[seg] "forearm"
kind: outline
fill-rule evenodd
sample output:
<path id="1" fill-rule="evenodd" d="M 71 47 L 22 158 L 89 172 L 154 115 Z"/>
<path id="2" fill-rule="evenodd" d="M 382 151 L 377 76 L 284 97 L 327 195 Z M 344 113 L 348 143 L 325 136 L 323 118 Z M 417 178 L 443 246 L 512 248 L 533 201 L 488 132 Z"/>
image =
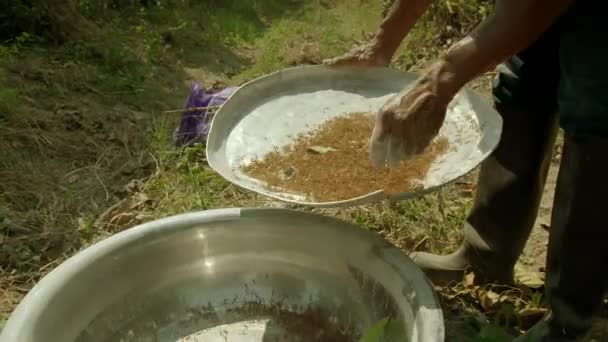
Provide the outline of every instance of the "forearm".
<path id="1" fill-rule="evenodd" d="M 429 6 L 431 0 L 396 0 L 388 14 L 384 19 L 374 37 L 374 43 L 378 51 L 389 60 L 391 59 L 405 37 L 418 20 Z"/>
<path id="2" fill-rule="evenodd" d="M 574 0 L 530 0 L 526 1 L 498 0 L 494 13 L 481 23 L 474 31 L 452 47 L 440 63 L 442 67 L 443 79 L 453 87 L 458 89 L 479 75 L 493 68 L 504 60 L 526 48 L 542 35 L 569 6 Z"/>

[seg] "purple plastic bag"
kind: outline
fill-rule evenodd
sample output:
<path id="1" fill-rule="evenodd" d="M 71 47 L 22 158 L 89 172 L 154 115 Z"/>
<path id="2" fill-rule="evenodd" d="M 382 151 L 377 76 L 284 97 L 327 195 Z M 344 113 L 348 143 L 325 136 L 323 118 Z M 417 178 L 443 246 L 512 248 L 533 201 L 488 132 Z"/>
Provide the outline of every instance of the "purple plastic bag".
<path id="1" fill-rule="evenodd" d="M 180 123 L 174 134 L 174 139 L 176 146 L 190 145 L 200 141 L 205 141 L 209 132 L 210 124 L 213 117 L 214 109 L 207 110 L 185 111 L 182 115 Z M 209 91 L 200 86 L 200 82 L 195 82 L 192 87 L 191 93 L 188 98 L 185 105 L 186 109 L 198 107 L 214 107 L 221 106 L 239 87 L 229 87 L 215 91 Z"/>

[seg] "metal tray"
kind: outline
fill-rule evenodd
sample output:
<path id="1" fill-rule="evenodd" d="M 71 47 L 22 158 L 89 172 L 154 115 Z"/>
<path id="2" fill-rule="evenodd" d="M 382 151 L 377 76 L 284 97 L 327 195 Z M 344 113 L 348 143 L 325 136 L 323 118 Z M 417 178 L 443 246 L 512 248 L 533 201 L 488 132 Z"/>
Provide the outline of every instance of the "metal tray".
<path id="1" fill-rule="evenodd" d="M 450 104 L 445 122 L 438 134 L 449 140 L 450 149 L 433 163 L 425 178 L 415 190 L 406 193 L 390 194 L 380 190 L 356 198 L 324 202 L 316 202 L 305 196 L 271 188 L 262 182 L 243 173 L 240 169 L 243 164 L 262 157 L 267 153 L 290 143 L 295 136 L 326 120 L 350 112 L 377 111 L 383 103 L 416 79 L 417 75 L 388 68 L 335 68 L 319 65 L 290 68 L 261 77 L 247 83 L 234 93 L 218 111 L 213 119 L 207 141 L 207 157 L 210 167 L 229 181 L 241 187 L 276 199 L 295 204 L 320 207 L 352 206 L 384 199 L 400 200 L 430 192 L 465 175 L 481 163 L 498 145 L 502 128 L 502 119 L 487 101 L 470 89 L 464 88 Z"/>

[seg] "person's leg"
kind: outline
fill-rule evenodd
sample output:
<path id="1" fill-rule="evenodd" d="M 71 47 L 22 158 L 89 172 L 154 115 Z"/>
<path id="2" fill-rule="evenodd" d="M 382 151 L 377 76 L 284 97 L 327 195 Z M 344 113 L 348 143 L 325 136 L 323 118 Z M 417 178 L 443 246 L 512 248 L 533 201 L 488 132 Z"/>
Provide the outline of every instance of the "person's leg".
<path id="1" fill-rule="evenodd" d="M 608 137 L 580 137 L 566 132 L 560 171 L 557 182 L 547 259 L 546 292 L 552 313 L 542 325 L 546 325 L 548 329 L 536 340 L 545 341 L 575 340 L 586 333 L 590 327 L 593 316 L 600 307 L 608 284 L 608 233 L 604 214 L 608 184 L 603 178 L 608 174 Z"/>
<path id="2" fill-rule="evenodd" d="M 565 131 L 565 142 L 554 202 L 547 259 L 546 293 L 552 314 L 528 334 L 535 337 L 531 341 L 574 341 L 588 330 L 594 315 L 600 307 L 608 285 L 608 226 L 605 222 L 607 205 L 608 183 L 605 178 L 608 174 L 608 77 L 608 46 L 604 40 L 608 31 L 600 7 L 590 3 L 579 2 L 565 17 L 560 49 L 561 77 L 559 91 L 560 122 Z"/>
<path id="3" fill-rule="evenodd" d="M 556 99 L 558 70 L 557 59 L 557 34 L 551 31 L 532 46 L 499 67 L 499 74 L 493 89 L 496 108 L 503 118 L 503 130 L 500 144 L 488 159 L 482 164 L 474 206 L 465 223 L 464 232 L 465 238 L 460 248 L 450 255 L 442 256 L 419 252 L 409 255 L 421 267 L 435 284 L 461 280 L 466 267 L 472 267 L 476 272 L 476 281 L 510 283 L 513 278 L 513 268 L 533 227 L 542 195 L 557 128 L 556 119 L 557 103 Z"/>
<path id="4" fill-rule="evenodd" d="M 608 284 L 608 231 L 606 227 L 604 214 L 608 184 L 603 178 L 608 174 L 608 124 L 604 135 L 595 137 L 574 135 L 566 132 L 560 171 L 558 178 L 553 210 L 549 246 L 547 256 L 546 293 L 551 311 L 546 318 L 517 340 L 535 342 L 586 341 L 585 336 L 590 328 L 593 317 L 601 306 Z M 608 116 L 608 100 L 604 111 Z"/>

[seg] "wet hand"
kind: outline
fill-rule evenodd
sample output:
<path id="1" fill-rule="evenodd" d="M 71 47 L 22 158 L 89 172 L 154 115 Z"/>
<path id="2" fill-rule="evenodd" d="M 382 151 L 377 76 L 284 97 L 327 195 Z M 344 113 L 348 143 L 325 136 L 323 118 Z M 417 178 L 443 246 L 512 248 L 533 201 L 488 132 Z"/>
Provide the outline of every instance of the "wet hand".
<path id="1" fill-rule="evenodd" d="M 376 120 L 370 143 L 370 157 L 374 166 L 380 168 L 387 167 L 397 167 L 401 161 L 409 159 L 423 152 L 437 135 L 444 121 L 448 105 L 454 95 L 450 92 L 444 93 L 439 83 L 431 77 L 423 76 L 416 81 L 413 85 L 407 88 L 384 104 L 376 116 Z"/>

